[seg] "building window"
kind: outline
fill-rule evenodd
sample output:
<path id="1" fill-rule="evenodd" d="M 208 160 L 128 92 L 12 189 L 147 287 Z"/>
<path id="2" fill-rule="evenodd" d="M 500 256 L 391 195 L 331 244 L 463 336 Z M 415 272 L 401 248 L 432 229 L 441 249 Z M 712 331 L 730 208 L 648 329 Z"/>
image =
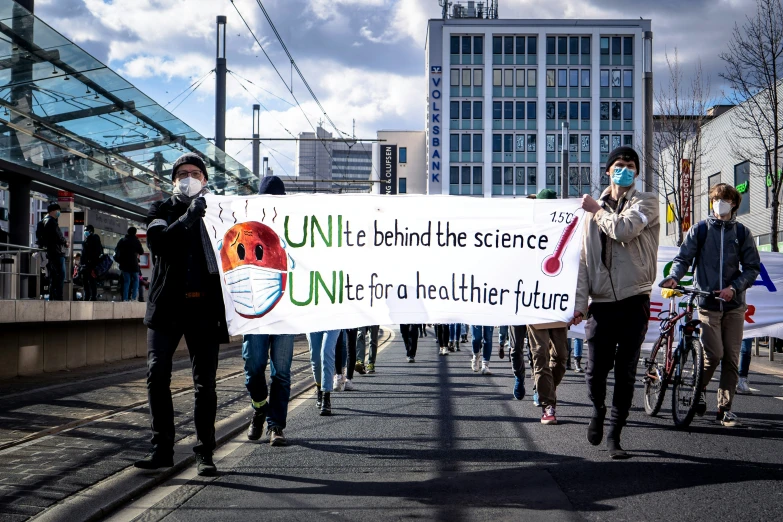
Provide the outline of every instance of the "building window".
<path id="1" fill-rule="evenodd" d="M 584 134 L 582 135 L 581 136 L 581 152 L 589 152 L 590 150 L 590 135 L 588 134 Z"/>
<path id="2" fill-rule="evenodd" d="M 600 51 L 601 55 L 609 55 L 609 38 L 605 37 L 601 37 L 603 38 L 600 38 Z"/>
<path id="3" fill-rule="evenodd" d="M 602 69 L 600 72 L 600 86 L 603 87 L 608 87 L 610 86 L 609 81 L 609 70 Z"/>
<path id="4" fill-rule="evenodd" d="M 498 55 L 502 54 L 502 37 L 498 36 L 494 36 L 493 39 L 493 54 Z"/>
<path id="5" fill-rule="evenodd" d="M 481 134 L 474 134 L 473 137 L 473 152 L 477 152 L 478 153 L 482 152 L 483 148 L 483 135 Z"/>
<path id="6" fill-rule="evenodd" d="M 569 137 L 569 152 L 572 153 L 577 153 L 579 150 L 579 135 L 575 134 L 570 134 Z"/>
<path id="7" fill-rule="evenodd" d="M 462 185 L 468 185 L 470 184 L 471 176 L 471 167 L 469 166 L 464 166 L 462 167 L 461 168 L 461 181 Z"/>
<path id="8" fill-rule="evenodd" d="M 621 139 L 619 135 L 612 135 L 612 143 L 611 150 L 613 150 L 621 146 Z"/>
<path id="9" fill-rule="evenodd" d="M 471 135 L 469 134 L 462 134 L 461 137 L 461 148 L 462 152 L 471 152 Z"/>
<path id="10" fill-rule="evenodd" d="M 527 37 L 527 54 L 532 55 L 536 55 L 537 53 L 537 37 L 535 36 L 531 36 Z"/>
<path id="11" fill-rule="evenodd" d="M 482 185 L 483 181 L 482 180 L 482 167 L 480 166 L 474 166 L 473 169 L 473 184 L 476 185 Z"/>
<path id="12" fill-rule="evenodd" d="M 552 55 L 556 54 L 555 45 L 555 38 L 553 37 L 547 37 L 546 40 L 546 53 Z"/>
<path id="13" fill-rule="evenodd" d="M 462 36 L 461 46 L 462 48 L 462 54 L 471 54 L 471 37 L 469 36 Z"/>
<path id="14" fill-rule="evenodd" d="M 549 120 L 554 120 L 555 118 L 556 111 L 555 106 L 555 102 L 546 102 L 546 119 Z"/>
<path id="15" fill-rule="evenodd" d="M 504 101 L 503 114 L 504 112 L 503 117 L 505 120 L 513 120 L 514 116 L 514 103 L 510 101 L 506 101 L 505 103 Z"/>
<path id="16" fill-rule="evenodd" d="M 498 120 L 502 119 L 502 102 L 498 101 L 493 101 L 493 119 Z"/>
<path id="17" fill-rule="evenodd" d="M 481 87 L 483 84 L 483 70 L 481 69 L 474 69 L 473 79 L 473 83 L 475 87 Z"/>
<path id="18" fill-rule="evenodd" d="M 578 55 L 580 52 L 580 44 L 579 46 L 580 41 L 579 37 L 570 37 L 569 40 L 569 54 L 574 55 Z"/>
<path id="19" fill-rule="evenodd" d="M 590 110 L 590 102 L 581 102 L 581 119 L 584 120 L 589 120 L 591 119 Z"/>
<path id="20" fill-rule="evenodd" d="M 399 184 L 398 191 L 399 194 L 406 194 L 407 192 L 407 179 L 405 178 L 399 178 L 398 181 Z"/>
<path id="21" fill-rule="evenodd" d="M 633 120 L 633 103 L 631 102 L 626 102 L 624 103 L 623 104 L 623 119 L 626 120 Z"/>
<path id="22" fill-rule="evenodd" d="M 632 56 L 633 54 L 633 37 L 624 37 L 623 42 L 623 54 L 627 56 Z"/>
<path id="23" fill-rule="evenodd" d="M 620 70 L 612 70 L 612 87 L 621 87 L 621 75 Z"/>
<path id="24" fill-rule="evenodd" d="M 537 83 L 537 73 L 536 69 L 529 69 L 527 72 L 527 77 L 528 87 L 535 87 Z"/>
<path id="25" fill-rule="evenodd" d="M 536 103 L 538 103 L 534 101 L 531 101 L 527 102 L 527 114 L 528 120 L 536 120 Z"/>
<path id="26" fill-rule="evenodd" d="M 457 134 L 451 134 L 450 137 L 450 152 L 459 152 L 459 135 Z"/>
<path id="27" fill-rule="evenodd" d="M 460 115 L 459 106 L 459 102 L 457 101 L 451 101 L 450 104 L 450 119 L 455 119 L 453 120 L 459 119 Z"/>
<path id="28" fill-rule="evenodd" d="M 469 101 L 463 101 L 462 104 L 462 119 L 471 119 L 471 102 Z"/>
<path id="29" fill-rule="evenodd" d="M 600 152 L 603 153 L 608 153 L 609 151 L 609 136 L 607 135 L 600 135 Z"/>
<path id="30" fill-rule="evenodd" d="M 633 145 L 633 136 L 631 135 L 625 135 L 623 138 L 623 145 L 626 146 L 632 147 Z"/>
<path id="31" fill-rule="evenodd" d="M 558 102 L 558 119 L 561 120 L 566 120 L 567 118 L 567 102 Z"/>
<path id="32" fill-rule="evenodd" d="M 492 170 L 492 177 L 493 185 L 502 185 L 502 172 L 501 167 L 493 167 Z"/>
<path id="33" fill-rule="evenodd" d="M 561 55 L 566 55 L 568 51 L 567 46 L 567 37 L 563 36 L 559 37 L 558 38 L 558 54 Z"/>
<path id="34" fill-rule="evenodd" d="M 474 101 L 473 104 L 473 118 L 478 120 L 483 119 L 483 108 L 482 101 Z"/>
<path id="35" fill-rule="evenodd" d="M 451 41 L 451 54 L 459 54 L 460 52 L 460 37 L 458 36 L 451 36 L 450 43 Z"/>
<path id="36" fill-rule="evenodd" d="M 581 54 L 584 55 L 589 55 L 591 54 L 590 49 L 590 45 L 591 41 L 590 37 L 581 37 Z"/>
<path id="37" fill-rule="evenodd" d="M 569 119 L 574 120 L 580 119 L 579 118 L 579 102 L 574 101 L 570 101 L 572 102 L 569 102 Z"/>
<path id="38" fill-rule="evenodd" d="M 471 85 L 471 69 L 463 69 L 462 72 L 462 85 L 466 87 Z"/>
<path id="39" fill-rule="evenodd" d="M 493 134 L 493 153 L 501 153 L 502 151 L 502 135 L 498 134 Z"/>
<path id="40" fill-rule="evenodd" d="M 621 38 L 619 37 L 612 37 L 611 40 L 611 45 L 612 55 L 620 55 L 621 53 Z"/>
<path id="41" fill-rule="evenodd" d="M 451 69 L 450 80 L 450 84 L 452 87 L 457 86 L 459 86 L 460 74 L 458 69 Z"/>
<path id="42" fill-rule="evenodd" d="M 525 77 L 526 71 L 523 69 L 517 69 L 516 72 L 516 87 L 524 87 L 525 85 Z"/>
<path id="43" fill-rule="evenodd" d="M 516 53 L 517 55 L 521 55 L 525 54 L 525 37 L 518 36 L 517 38 L 516 36 Z"/>
<path id="44" fill-rule="evenodd" d="M 399 159 L 400 160 L 398 160 L 400 164 L 404 164 L 407 163 L 407 147 L 401 147 L 398 149 Z"/>
<path id="45" fill-rule="evenodd" d="M 503 140 L 504 152 L 513 152 L 513 146 L 514 138 L 513 134 L 506 134 L 503 136 Z"/>
<path id="46" fill-rule="evenodd" d="M 601 102 L 600 105 L 600 119 L 605 121 L 610 119 L 609 114 L 610 113 L 609 108 L 609 103 L 607 102 Z"/>
<path id="47" fill-rule="evenodd" d="M 513 87 L 514 74 L 514 70 L 512 69 L 505 69 L 504 72 L 504 86 L 507 87 Z"/>
<path id="48" fill-rule="evenodd" d="M 493 69 L 493 86 L 497 87 L 501 87 L 502 85 L 502 70 L 500 69 Z"/>
<path id="49" fill-rule="evenodd" d="M 536 134 L 529 134 L 527 137 L 527 151 L 530 152 L 536 152 Z"/>
<path id="50" fill-rule="evenodd" d="M 516 101 L 516 119 L 519 120 L 524 120 L 525 118 L 525 102 L 518 101 L 517 103 Z"/>
<path id="51" fill-rule="evenodd" d="M 709 191 L 713 187 L 721 182 L 721 173 L 717 173 L 708 177 L 708 183 L 707 204 L 708 212 L 712 215 L 712 201 L 709 196 Z"/>
<path id="52" fill-rule="evenodd" d="M 581 72 L 581 86 L 584 87 L 590 87 L 590 70 L 588 69 L 583 69 Z"/>
<path id="53" fill-rule="evenodd" d="M 514 53 L 514 37 L 512 36 L 508 36 L 504 37 L 504 54 L 509 55 L 513 55 Z"/>
<path id="54" fill-rule="evenodd" d="M 450 166 L 450 184 L 454 185 L 458 185 L 459 183 L 459 167 L 454 166 Z"/>
<path id="55" fill-rule="evenodd" d="M 546 139 L 546 152 L 555 152 L 555 135 L 553 134 L 547 134 Z"/>
<path id="56" fill-rule="evenodd" d="M 621 103 L 616 101 L 611 103 L 612 120 L 617 121 L 621 119 Z"/>
<path id="57" fill-rule="evenodd" d="M 749 188 L 750 168 L 750 161 L 746 161 L 734 166 L 734 177 L 735 187 L 742 197 L 740 205 L 737 214 L 740 215 L 748 214 L 750 211 L 750 192 Z"/>
<path id="58" fill-rule="evenodd" d="M 623 83 L 624 87 L 632 87 L 633 85 L 633 71 L 631 70 L 624 70 L 623 73 Z"/>
<path id="59" fill-rule="evenodd" d="M 567 70 L 565 69 L 559 69 L 558 72 L 558 86 L 561 87 L 567 87 Z"/>
<path id="60" fill-rule="evenodd" d="M 524 152 L 525 150 L 525 135 L 523 134 L 518 134 L 515 139 L 516 141 L 516 152 Z"/>
<path id="61" fill-rule="evenodd" d="M 483 36 L 474 36 L 473 39 L 473 54 L 478 55 L 483 55 L 484 52 L 483 47 Z"/>
<path id="62" fill-rule="evenodd" d="M 553 69 L 548 69 L 546 72 L 546 86 L 549 87 L 555 87 L 555 70 Z"/>
<path id="63" fill-rule="evenodd" d="M 569 71 L 569 83 L 571 87 L 579 87 L 579 70 L 577 69 L 573 69 Z"/>

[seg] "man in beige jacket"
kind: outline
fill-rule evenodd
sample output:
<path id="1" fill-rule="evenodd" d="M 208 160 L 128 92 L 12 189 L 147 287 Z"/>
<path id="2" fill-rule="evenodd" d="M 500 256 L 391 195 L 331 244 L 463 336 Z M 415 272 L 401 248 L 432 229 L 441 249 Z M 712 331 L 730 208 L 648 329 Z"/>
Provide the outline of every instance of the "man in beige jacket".
<path id="1" fill-rule="evenodd" d="M 612 183 L 596 202 L 589 194 L 583 197 L 582 208 L 586 212 L 573 324 L 577 324 L 586 318 L 585 332 L 588 348 L 586 382 L 594 410 L 588 429 L 588 441 L 595 446 L 603 440 L 603 425 L 606 414 L 605 398 L 608 373 L 614 368 L 615 381 L 609 430 L 606 443 L 611 459 L 629 458 L 620 446 L 620 433 L 626 422 L 632 401 L 640 349 L 648 327 L 650 308 L 650 295 L 656 272 L 660 225 L 657 196 L 637 191 L 634 185 L 640 169 L 638 154 L 630 147 L 619 147 L 610 153 L 605 170 Z"/>

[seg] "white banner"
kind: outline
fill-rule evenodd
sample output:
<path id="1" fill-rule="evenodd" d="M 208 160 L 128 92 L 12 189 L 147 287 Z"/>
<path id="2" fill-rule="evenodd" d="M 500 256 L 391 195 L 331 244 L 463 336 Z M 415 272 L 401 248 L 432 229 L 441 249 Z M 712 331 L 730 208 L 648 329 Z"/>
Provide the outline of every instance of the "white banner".
<path id="1" fill-rule="evenodd" d="M 783 339 L 783 267 L 783 253 L 770 253 L 760 252 L 761 260 L 761 271 L 753 287 L 746 292 L 746 300 L 748 307 L 745 316 L 745 338 L 770 336 Z M 669 310 L 669 301 L 661 297 L 661 289 L 657 286 L 669 274 L 672 262 L 679 249 L 674 247 L 660 247 L 658 251 L 657 272 L 656 282 L 651 295 L 651 316 L 645 344 L 652 345 L 660 333 L 658 314 Z M 570 336 L 584 338 L 583 324 L 572 327 Z M 689 271 L 680 283 L 685 287 L 693 285 L 692 275 Z M 687 298 L 678 299 L 678 306 Z"/>
<path id="2" fill-rule="evenodd" d="M 302 194 L 282 196 L 208 196 L 205 222 L 220 268 L 229 332 L 233 335 L 252 333 L 297 333 L 380 324 L 465 322 L 478 325 L 535 324 L 569 320 L 573 314 L 583 216 L 575 200 L 484 199 L 437 196 L 321 195 Z"/>

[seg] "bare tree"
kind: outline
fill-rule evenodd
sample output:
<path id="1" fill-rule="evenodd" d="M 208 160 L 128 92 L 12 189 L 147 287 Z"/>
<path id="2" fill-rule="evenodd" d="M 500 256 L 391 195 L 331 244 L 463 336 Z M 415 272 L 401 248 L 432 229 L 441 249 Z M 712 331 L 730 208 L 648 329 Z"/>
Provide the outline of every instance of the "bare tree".
<path id="1" fill-rule="evenodd" d="M 676 47 L 673 56 L 665 55 L 669 74 L 667 82 L 662 84 L 655 94 L 656 128 L 654 135 L 654 159 L 653 171 L 656 181 L 655 188 L 666 201 L 667 207 L 667 219 L 670 212 L 677 227 L 676 245 L 681 245 L 684 235 L 693 223 L 696 197 L 695 191 L 694 172 L 700 164 L 705 150 L 709 148 L 704 142 L 701 127 L 709 117 L 707 113 L 712 104 L 710 93 L 709 79 L 703 76 L 700 59 L 695 66 L 689 84 L 685 82 Z"/>
<path id="2" fill-rule="evenodd" d="M 771 218 L 771 249 L 778 253 L 779 210 L 781 186 L 783 179 L 780 173 L 781 133 L 782 128 L 780 80 L 783 73 L 783 7 L 780 0 L 757 0 L 756 13 L 747 17 L 744 26 L 735 25 L 728 50 L 719 55 L 727 67 L 721 77 L 727 81 L 732 91 L 728 97 L 738 106 L 735 110 L 738 135 L 732 142 L 733 153 L 756 166 L 756 170 L 764 173 L 763 178 L 770 194 Z M 759 140 L 766 152 L 761 158 L 758 154 Z"/>

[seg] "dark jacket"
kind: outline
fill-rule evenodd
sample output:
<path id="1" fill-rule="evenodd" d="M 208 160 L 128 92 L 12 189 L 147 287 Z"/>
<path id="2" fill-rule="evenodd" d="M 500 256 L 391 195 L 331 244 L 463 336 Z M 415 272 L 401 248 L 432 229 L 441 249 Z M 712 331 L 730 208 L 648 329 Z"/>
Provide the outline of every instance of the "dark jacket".
<path id="1" fill-rule="evenodd" d="M 95 267 L 98 263 L 100 258 L 103 253 L 103 247 L 99 236 L 95 233 L 91 233 L 84 242 L 82 255 L 81 264 L 91 269 Z"/>
<path id="2" fill-rule="evenodd" d="M 700 299 L 699 306 L 712 311 L 736 309 L 745 305 L 745 291 L 752 286 L 760 272 L 760 259 L 751 231 L 746 228 L 744 242 L 740 246 L 737 234 L 737 224 L 735 220 L 724 221 L 711 217 L 707 220 L 707 232 L 696 269 L 695 285 L 700 291 L 715 292 L 730 286 L 735 290 L 733 301 L 724 303 L 715 298 Z M 670 276 L 679 282 L 691 268 L 698 249 L 698 225 L 693 225 L 689 231 L 672 265 Z"/>
<path id="3" fill-rule="evenodd" d="M 43 241 L 42 248 L 46 249 L 48 258 L 62 256 L 65 254 L 65 247 L 67 243 L 59 226 L 57 219 L 47 215 L 44 219 L 44 227 L 42 237 Z"/>
<path id="4" fill-rule="evenodd" d="M 154 265 L 144 324 L 154 331 L 175 331 L 192 321 L 211 322 L 218 331 L 219 342 L 228 342 L 228 336 L 222 292 L 219 275 L 204 273 L 201 290 L 207 295 L 199 300 L 206 306 L 201 317 L 190 317 L 183 314 L 184 309 L 186 286 L 188 278 L 187 267 L 191 256 L 201 261 L 205 255 L 201 245 L 201 222 L 187 229 L 178 219 L 188 210 L 188 205 L 171 198 L 164 201 L 153 203 L 147 217 L 147 238 Z"/>
<path id="5" fill-rule="evenodd" d="M 135 273 L 140 272 L 138 256 L 144 254 L 144 252 L 139 240 L 136 236 L 125 235 L 118 243 L 115 249 L 115 260 L 119 265 L 120 270 L 124 272 Z"/>

